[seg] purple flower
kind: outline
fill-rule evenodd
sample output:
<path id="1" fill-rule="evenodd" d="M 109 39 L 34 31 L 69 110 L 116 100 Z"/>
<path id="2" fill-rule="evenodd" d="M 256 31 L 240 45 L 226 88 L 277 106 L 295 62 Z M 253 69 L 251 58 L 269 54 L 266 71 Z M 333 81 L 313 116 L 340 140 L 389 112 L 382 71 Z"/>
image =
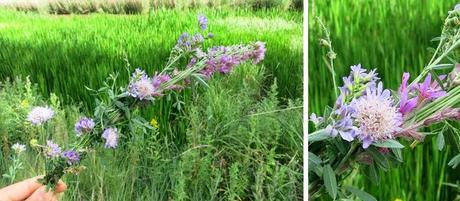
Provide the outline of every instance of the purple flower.
<path id="1" fill-rule="evenodd" d="M 254 44 L 254 46 L 255 48 L 253 52 L 253 63 L 256 64 L 263 60 L 265 56 L 266 49 L 265 47 L 265 43 L 258 41 Z"/>
<path id="2" fill-rule="evenodd" d="M 407 85 L 410 75 L 409 73 L 404 73 L 402 78 L 402 82 L 400 87 L 399 89 L 400 99 L 399 112 L 403 115 L 405 115 L 409 113 L 414 109 L 417 107 L 418 99 L 418 97 L 408 98 L 410 90 L 410 89 L 407 88 Z"/>
<path id="3" fill-rule="evenodd" d="M 160 87 L 160 85 L 171 80 L 170 76 L 165 74 L 161 75 L 160 73 L 160 75 L 156 75 L 152 78 L 153 86 L 153 87 L 158 88 Z"/>
<path id="4" fill-rule="evenodd" d="M 351 71 L 349 77 L 342 77 L 344 84 L 342 87 L 339 87 L 340 93 L 340 99 L 337 100 L 336 104 L 341 104 L 348 101 L 353 98 L 363 95 L 367 88 L 375 87 L 375 83 L 380 79 L 377 76 L 376 69 L 369 71 L 368 73 L 366 69 L 361 68 L 361 64 L 351 66 Z"/>
<path id="5" fill-rule="evenodd" d="M 75 130 L 77 134 L 77 136 L 81 136 L 82 134 L 91 132 L 95 125 L 94 120 L 86 117 L 84 117 L 75 123 Z"/>
<path id="6" fill-rule="evenodd" d="M 310 116 L 309 120 L 316 126 L 322 123 L 323 121 L 324 123 L 324 118 L 322 117 L 316 117 L 318 116 L 314 113 L 313 112 Z"/>
<path id="7" fill-rule="evenodd" d="M 51 119 L 54 115 L 54 111 L 50 108 L 47 106 L 43 107 L 39 106 L 35 107 L 28 113 L 27 120 L 33 124 L 36 125 L 40 125 L 46 122 Z"/>
<path id="8" fill-rule="evenodd" d="M 353 121 L 352 120 L 351 115 L 354 109 L 346 105 L 342 105 L 339 109 L 333 112 L 338 115 L 338 120 L 333 120 L 331 124 L 328 125 L 325 129 L 325 131 L 331 135 L 333 137 L 337 137 L 335 136 L 340 135 L 342 139 L 343 139 L 350 142 L 353 141 L 356 136 L 356 132 L 357 128 L 353 125 Z"/>
<path id="9" fill-rule="evenodd" d="M 118 143 L 118 139 L 119 135 L 117 129 L 118 128 L 108 128 L 106 129 L 105 129 L 102 135 L 102 138 L 104 138 L 106 142 L 105 143 L 105 148 L 116 148 L 116 147 Z"/>
<path id="10" fill-rule="evenodd" d="M 58 155 L 61 153 L 61 149 L 58 144 L 57 144 L 50 140 L 47 141 L 47 146 L 45 151 L 47 155 L 47 156 L 52 157 L 60 156 Z"/>
<path id="11" fill-rule="evenodd" d="M 64 151 L 61 155 L 62 158 L 66 159 L 67 163 L 70 165 L 72 165 L 78 163 L 80 161 L 80 157 L 79 153 L 73 150 L 66 150 L 68 151 Z"/>
<path id="12" fill-rule="evenodd" d="M 456 4 L 454 8 L 454 10 L 460 10 L 460 4 Z"/>
<path id="13" fill-rule="evenodd" d="M 131 96 L 139 99 L 142 100 L 151 98 L 155 93 L 155 88 L 150 78 L 147 78 L 143 77 L 140 79 L 130 83 L 128 88 L 128 92 Z"/>
<path id="14" fill-rule="evenodd" d="M 201 30 L 203 30 L 207 29 L 208 25 L 208 20 L 205 16 L 201 15 L 199 15 L 198 18 L 199 25 Z"/>
<path id="15" fill-rule="evenodd" d="M 438 86 L 437 82 L 435 80 L 432 84 L 431 81 L 431 74 L 428 74 L 425 79 L 423 83 L 418 84 L 414 87 L 419 91 L 419 95 L 420 101 L 427 100 L 432 100 L 443 96 L 447 93 L 444 91 L 439 87 Z"/>
<path id="16" fill-rule="evenodd" d="M 357 135 L 363 144 L 363 148 L 368 148 L 370 144 L 375 141 L 381 141 L 386 139 L 393 138 L 394 133 L 401 130 L 402 119 L 402 115 L 394 105 L 394 101 L 389 90 L 383 88 L 383 84 L 380 82 L 377 87 L 366 88 L 366 94 L 351 102 L 351 107 L 353 108 L 353 112 L 352 116 L 354 121 L 358 128 Z"/>

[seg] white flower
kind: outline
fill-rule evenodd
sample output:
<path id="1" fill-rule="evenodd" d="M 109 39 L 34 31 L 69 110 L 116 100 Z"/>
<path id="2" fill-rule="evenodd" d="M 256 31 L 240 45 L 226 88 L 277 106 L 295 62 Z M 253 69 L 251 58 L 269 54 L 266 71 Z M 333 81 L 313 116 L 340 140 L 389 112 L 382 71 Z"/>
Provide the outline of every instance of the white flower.
<path id="1" fill-rule="evenodd" d="M 46 107 L 36 106 L 38 107 L 34 107 L 28 115 L 27 118 L 28 121 L 35 125 L 40 125 L 44 123 L 50 119 L 54 116 L 54 111 L 47 106 Z"/>
<path id="2" fill-rule="evenodd" d="M 12 146 L 11 148 L 18 154 L 19 154 L 25 151 L 26 150 L 26 146 L 22 144 L 17 143 L 13 145 Z"/>

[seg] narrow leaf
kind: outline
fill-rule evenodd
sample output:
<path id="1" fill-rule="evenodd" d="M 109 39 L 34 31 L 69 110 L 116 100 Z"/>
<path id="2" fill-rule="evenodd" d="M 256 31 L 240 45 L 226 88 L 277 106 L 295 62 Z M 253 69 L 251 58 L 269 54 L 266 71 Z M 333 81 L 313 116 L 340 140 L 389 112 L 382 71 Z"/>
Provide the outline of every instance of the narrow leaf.
<path id="1" fill-rule="evenodd" d="M 360 199 L 364 201 L 377 201 L 377 199 L 373 197 L 373 196 L 366 192 L 356 188 L 349 186 L 345 187 L 346 189 L 347 190 L 355 195 Z"/>
<path id="2" fill-rule="evenodd" d="M 329 163 L 328 165 L 324 166 L 323 173 L 323 177 L 324 183 L 326 190 L 329 194 L 334 200 L 336 199 L 338 190 L 337 183 L 334 170 L 331 167 Z"/>
<path id="3" fill-rule="evenodd" d="M 457 155 L 450 160 L 448 164 L 450 166 L 453 168 L 456 168 L 457 166 L 460 162 L 460 154 Z"/>
<path id="4" fill-rule="evenodd" d="M 308 135 L 308 141 L 309 143 L 319 141 L 321 141 L 331 137 L 329 133 L 328 133 L 323 130 L 319 130 L 317 131 L 316 131 Z"/>
<path id="5" fill-rule="evenodd" d="M 389 140 L 385 140 L 387 141 L 373 143 L 373 145 L 378 147 L 393 148 L 404 148 L 404 146 L 397 141 L 395 140 L 391 140 L 391 139 Z"/>
<path id="6" fill-rule="evenodd" d="M 441 132 L 441 133 L 438 134 L 436 141 L 438 150 L 440 151 L 444 148 L 445 144 L 445 139 L 443 134 L 444 128 Z"/>

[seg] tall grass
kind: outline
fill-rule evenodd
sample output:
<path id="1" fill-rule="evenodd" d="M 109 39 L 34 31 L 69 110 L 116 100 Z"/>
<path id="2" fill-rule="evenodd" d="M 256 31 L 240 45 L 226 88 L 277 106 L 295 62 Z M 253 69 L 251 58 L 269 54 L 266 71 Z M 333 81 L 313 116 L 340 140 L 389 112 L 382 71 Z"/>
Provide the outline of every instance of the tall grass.
<path id="1" fill-rule="evenodd" d="M 302 126 L 300 100 L 290 100 L 286 106 L 281 107 L 277 95 L 277 86 L 275 81 L 268 89 L 264 85 L 266 79 L 263 68 L 247 64 L 228 77 L 219 77 L 209 83 L 209 88 L 193 94 L 193 98 L 188 103 L 183 117 L 188 123 L 185 128 L 186 142 L 183 144 L 168 140 L 166 133 L 140 135 L 114 150 L 98 149 L 82 163 L 88 168 L 77 176 L 70 175 L 63 179 L 70 185 L 62 200 L 302 200 Z M 2 148 L 7 151 L 0 155 L 0 173 L 10 165 L 8 147 L 15 142 L 28 140 L 33 137 L 34 129 L 19 132 L 11 128 L 22 127 L 27 124 L 24 120 L 26 112 L 17 114 L 18 118 L 8 118 L 16 112 L 12 110 L 1 110 L 0 115 L 7 119 L 17 119 L 17 122 L 0 128 L 8 128 L 8 133 L 2 136 Z M 63 145 L 74 138 L 72 124 L 80 115 L 74 107 L 60 105 L 55 97 L 51 102 L 52 107 L 59 113 L 48 129 L 56 129 L 54 138 Z M 25 89 L 22 80 L 0 86 L 0 104 L 11 105 L 13 109 L 23 107 L 14 103 L 24 99 Z M 19 172 L 20 179 L 43 173 L 43 162 L 29 149 L 24 157 L 24 169 Z M 0 186 L 6 185 L 6 180 L 0 179 Z M 287 107 L 296 109 L 278 111 Z M 36 102 L 44 102 L 39 97 Z"/>
<path id="2" fill-rule="evenodd" d="M 0 3 L 0 7 L 13 9 L 15 10 L 27 12 L 35 12 L 55 14 L 77 14 L 100 13 L 102 12 L 116 14 L 138 14 L 165 8 L 170 9 L 177 9 L 181 10 L 203 8 L 248 9 L 277 9 L 285 11 L 290 10 L 303 10 L 303 0 L 215 0 L 2 0 Z"/>
<path id="3" fill-rule="evenodd" d="M 430 40 L 439 35 L 442 23 L 447 13 L 457 2 L 453 0 L 427 1 L 422 2 L 414 0 L 401 1 L 391 0 L 367 1 L 363 0 L 353 1 L 321 1 L 309 0 L 309 7 L 309 75 L 309 107 L 311 112 L 321 113 L 324 106 L 333 104 L 334 93 L 324 93 L 333 89 L 330 74 L 321 58 L 325 53 L 320 49 L 318 40 L 321 35 L 314 17 L 318 16 L 325 21 L 327 26 L 330 30 L 337 57 L 335 65 L 339 77 L 347 75 L 349 71 L 349 66 L 360 63 L 368 68 L 376 68 L 386 87 L 397 89 L 403 72 L 419 73 L 432 55 L 426 48 L 437 45 Z M 415 149 L 405 149 L 404 154 L 404 163 L 396 169 L 382 173 L 380 184 L 372 183 L 364 177 L 358 176 L 352 177 L 351 181 L 377 197 L 378 200 L 394 200 L 398 198 L 405 200 L 454 200 L 453 190 L 441 183 L 448 181 L 454 183 L 458 178 L 456 171 L 446 166 L 446 161 L 452 157 L 449 149 L 441 152 L 437 150 L 434 142 L 427 138 L 424 145 Z"/>
<path id="4" fill-rule="evenodd" d="M 257 40 L 265 41 L 268 49 L 266 58 L 263 63 L 267 68 L 268 72 L 274 75 L 280 83 L 280 97 L 291 98 L 301 97 L 302 91 L 302 59 L 302 15 L 298 12 L 259 11 L 255 12 L 248 11 L 206 10 L 194 11 L 161 10 L 149 15 L 125 16 L 116 16 L 103 14 L 84 16 L 63 16 L 63 17 L 0 11 L 0 45 L 2 49 L 0 53 L 0 79 L 17 75 L 31 75 L 30 79 L 39 84 L 40 93 L 47 94 L 54 91 L 66 104 L 72 101 L 90 103 L 93 99 L 84 87 L 96 88 L 101 86 L 101 80 L 111 72 L 117 71 L 121 73 L 121 81 L 127 81 L 124 58 L 128 59 L 131 64 L 131 68 L 140 67 L 145 68 L 150 74 L 161 69 L 181 32 L 194 30 L 196 26 L 196 17 L 198 13 L 202 13 L 209 17 L 210 30 L 216 37 L 206 45 L 244 43 Z"/>

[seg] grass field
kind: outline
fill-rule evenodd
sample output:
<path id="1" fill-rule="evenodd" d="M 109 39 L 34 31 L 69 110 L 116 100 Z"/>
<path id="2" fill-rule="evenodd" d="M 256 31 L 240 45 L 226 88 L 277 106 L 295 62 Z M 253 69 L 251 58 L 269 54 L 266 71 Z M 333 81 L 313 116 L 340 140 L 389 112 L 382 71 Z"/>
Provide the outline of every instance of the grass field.
<path id="1" fill-rule="evenodd" d="M 338 77 L 336 82 L 341 82 L 340 77 L 348 75 L 350 66 L 360 63 L 368 68 L 376 68 L 386 87 L 397 89 L 403 72 L 418 74 L 431 57 L 431 53 L 426 48 L 437 45 L 430 39 L 439 36 L 444 18 L 457 2 L 452 0 L 428 1 L 418 1 L 414 0 L 400 1 L 392 0 L 368 1 L 364 0 L 352 1 L 321 1 L 309 0 L 309 36 L 308 40 L 309 48 L 308 56 L 309 60 L 309 97 L 308 104 L 310 112 L 322 113 L 324 106 L 333 104 L 334 98 L 331 76 L 322 59 L 324 53 L 319 46 L 318 40 L 322 35 L 314 17 L 319 16 L 330 30 L 333 45 L 337 54 L 335 64 Z M 373 195 L 379 200 L 454 200 L 458 189 L 442 184 L 445 182 L 456 183 L 459 178 L 458 170 L 447 167 L 447 163 L 454 154 L 452 146 L 441 152 L 436 149 L 435 143 L 429 137 L 422 147 L 404 150 L 404 163 L 399 167 L 382 174 L 379 184 L 371 183 L 367 178 L 358 176 L 351 177 L 350 182 L 362 188 Z"/>
<path id="2" fill-rule="evenodd" d="M 219 76 L 211 80 L 207 89 L 186 90 L 179 95 L 186 107 L 180 110 L 173 107 L 173 101 L 164 100 L 142 112 L 145 118 L 159 120 L 160 133 L 137 136 L 115 151 L 99 150 L 82 163 L 88 168 L 78 176 L 68 176 L 64 179 L 70 187 L 62 200 L 300 200 L 302 195 L 302 130 L 301 109 L 302 79 L 302 14 L 298 12 L 285 12 L 281 14 L 277 11 L 213 10 L 185 11 L 161 10 L 150 15 L 119 16 L 103 14 L 80 16 L 58 16 L 0 11 L 0 79 L 3 83 L 0 87 L 0 139 L 2 151 L 0 155 L 0 171 L 4 171 L 11 165 L 8 159 L 10 144 L 18 141 L 27 142 L 36 136 L 37 131 L 25 123 L 25 116 L 32 106 L 46 102 L 59 112 L 48 129 L 54 132 L 53 138 L 63 145 L 75 138 L 73 124 L 82 114 L 90 112 L 94 106 L 94 99 L 84 86 L 98 89 L 110 72 L 120 72 L 120 83 L 127 82 L 124 58 L 126 54 L 132 68 L 141 67 L 151 73 L 162 68 L 177 37 L 184 31 L 188 31 L 195 27 L 197 13 L 203 13 L 209 17 L 210 30 L 216 38 L 205 45 L 244 43 L 258 40 L 267 42 L 266 60 L 260 65 L 243 65 L 229 76 Z M 18 179 L 43 173 L 42 162 L 30 149 L 25 155 L 24 169 L 19 172 Z M 11 84 L 5 83 L 6 77 L 30 75 L 31 83 L 37 83 L 36 88 L 28 85 L 24 78 Z M 0 178 L 0 186 L 6 185 L 9 181 Z M 285 108 L 297 108 L 280 112 L 271 112 Z"/>

